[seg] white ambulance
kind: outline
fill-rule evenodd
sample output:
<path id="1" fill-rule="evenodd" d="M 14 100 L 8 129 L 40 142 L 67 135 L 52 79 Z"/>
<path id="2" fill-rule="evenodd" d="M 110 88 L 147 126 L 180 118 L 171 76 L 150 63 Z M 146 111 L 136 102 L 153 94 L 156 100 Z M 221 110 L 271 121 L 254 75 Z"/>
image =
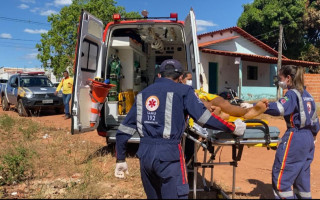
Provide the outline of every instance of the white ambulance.
<path id="1" fill-rule="evenodd" d="M 81 15 L 79 24 L 74 75 L 74 82 L 72 98 L 72 124 L 71 133 L 75 134 L 90 131 L 97 129 L 98 134 L 107 138 L 107 143 L 111 143 L 115 142 L 115 135 L 118 127 L 130 109 L 134 101 L 134 96 L 146 87 L 154 82 L 159 65 L 166 59 L 175 59 L 181 62 L 185 69 L 193 73 L 193 87 L 199 89 L 200 87 L 200 66 L 199 53 L 197 41 L 195 17 L 192 8 L 184 21 L 179 21 L 177 13 L 171 13 L 169 17 L 148 17 L 148 11 L 142 11 L 143 18 L 137 19 L 122 19 L 119 14 L 113 14 L 114 21 L 109 23 L 105 27 L 103 22 L 84 10 Z M 110 90 L 108 95 L 100 113 L 100 117 L 93 126 L 90 118 L 92 105 L 91 100 L 89 83 L 88 79 L 107 80 L 117 86 Z M 134 143 L 139 143 L 139 137 L 137 133 L 128 141 Z"/>

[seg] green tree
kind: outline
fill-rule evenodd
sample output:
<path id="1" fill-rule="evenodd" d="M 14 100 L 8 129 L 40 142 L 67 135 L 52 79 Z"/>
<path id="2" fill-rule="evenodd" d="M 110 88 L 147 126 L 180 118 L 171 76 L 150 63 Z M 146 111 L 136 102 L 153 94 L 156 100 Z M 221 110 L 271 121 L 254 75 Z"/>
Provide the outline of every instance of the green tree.
<path id="1" fill-rule="evenodd" d="M 306 0 L 253 0 L 255 2 L 243 5 L 244 11 L 238 20 L 237 25 L 242 28 L 246 31 L 264 42 L 273 48 L 278 49 L 278 40 L 279 28 L 280 22 L 284 27 L 284 38 L 286 43 L 287 49 L 284 49 L 283 54 L 288 57 L 292 59 L 298 59 L 300 55 L 300 50 L 304 48 L 305 42 L 305 34 L 303 20 L 304 15 L 306 12 Z"/>
<path id="2" fill-rule="evenodd" d="M 320 0 L 310 0 L 307 5 L 307 13 L 305 14 L 304 21 L 305 28 L 307 31 L 307 37 L 309 42 L 315 46 L 315 47 L 320 48 Z"/>
<path id="3" fill-rule="evenodd" d="M 124 7 L 120 6 L 115 6 L 116 2 L 113 0 L 73 0 L 71 5 L 62 8 L 60 13 L 49 16 L 47 21 L 51 23 L 51 29 L 47 33 L 41 34 L 42 39 L 40 43 L 36 45 L 39 53 L 37 57 L 40 61 L 44 68 L 53 68 L 54 75 L 59 75 L 69 66 L 73 66 L 74 59 L 75 55 L 75 50 L 77 39 L 77 31 L 79 22 L 79 18 L 82 9 L 86 10 L 107 24 L 108 22 L 112 20 L 112 15 L 115 13 L 120 13 L 122 17 L 141 17 L 137 12 L 126 12 Z"/>

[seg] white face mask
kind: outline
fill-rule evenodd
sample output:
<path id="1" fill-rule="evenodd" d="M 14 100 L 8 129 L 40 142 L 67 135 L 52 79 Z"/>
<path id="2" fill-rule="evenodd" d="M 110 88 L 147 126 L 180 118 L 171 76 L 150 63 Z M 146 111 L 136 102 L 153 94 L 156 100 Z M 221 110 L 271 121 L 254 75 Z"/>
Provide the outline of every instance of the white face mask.
<path id="1" fill-rule="evenodd" d="M 192 86 L 192 80 L 186 80 L 186 85 Z"/>
<path id="2" fill-rule="evenodd" d="M 279 88 L 280 87 L 283 89 L 287 89 L 287 84 L 285 82 L 281 81 L 277 84 L 279 84 Z"/>

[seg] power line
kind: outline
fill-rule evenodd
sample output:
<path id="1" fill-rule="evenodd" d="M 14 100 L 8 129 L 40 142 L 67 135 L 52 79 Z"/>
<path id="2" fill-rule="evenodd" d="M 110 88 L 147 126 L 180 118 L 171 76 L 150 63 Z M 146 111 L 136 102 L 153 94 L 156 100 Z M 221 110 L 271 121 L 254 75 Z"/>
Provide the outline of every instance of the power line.
<path id="1" fill-rule="evenodd" d="M 0 38 L 1 39 L 7 40 L 11 40 L 24 41 L 33 41 L 40 42 L 37 40 L 33 40 L 21 39 L 7 38 Z"/>
<path id="2" fill-rule="evenodd" d="M 38 25 L 40 25 L 51 26 L 47 23 L 45 23 L 29 20 L 20 19 L 12 18 L 4 17 L 0 16 L 0 20 L 9 21 L 15 22 L 26 23 Z"/>
<path id="3" fill-rule="evenodd" d="M 34 47 L 21 46 L 7 45 L 1 45 L 0 48 L 5 48 L 3 47 L 8 48 L 12 48 L 27 49 L 37 49 Z"/>

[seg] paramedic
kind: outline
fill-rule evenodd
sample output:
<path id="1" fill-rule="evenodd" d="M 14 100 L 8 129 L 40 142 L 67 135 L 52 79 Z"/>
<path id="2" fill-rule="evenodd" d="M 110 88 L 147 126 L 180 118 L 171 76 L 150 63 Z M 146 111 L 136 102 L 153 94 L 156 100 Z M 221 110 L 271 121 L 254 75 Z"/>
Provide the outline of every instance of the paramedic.
<path id="1" fill-rule="evenodd" d="M 272 170 L 272 182 L 275 198 L 311 198 L 310 185 L 310 165 L 314 156 L 314 142 L 319 129 L 319 121 L 316 110 L 316 105 L 314 99 L 304 88 L 304 79 L 303 68 L 291 65 L 282 66 L 279 73 L 279 86 L 284 89 L 288 89 L 284 97 L 275 102 L 268 104 L 268 110 L 264 113 L 276 116 L 284 116 L 287 125 L 287 129 L 277 150 Z"/>
<path id="2" fill-rule="evenodd" d="M 229 123 L 208 111 L 200 100 L 196 96 L 192 87 L 177 83 L 182 74 L 182 67 L 179 61 L 173 59 L 169 59 L 162 62 L 160 69 L 161 78 L 157 79 L 154 84 L 151 85 L 138 94 L 135 102 L 122 124 L 119 126 L 116 137 L 116 141 L 117 161 L 115 171 L 115 176 L 123 179 L 125 171 L 128 175 L 128 168 L 125 159 L 126 143 L 137 130 L 141 138 L 139 148 L 137 155 L 140 160 L 141 179 L 148 198 L 154 199 L 171 198 L 188 198 L 189 188 L 188 182 L 186 176 L 186 171 L 184 158 L 180 144 L 182 135 L 184 131 L 186 115 L 188 114 L 203 126 L 214 129 L 218 129 L 238 135 L 243 135 L 246 127 L 245 123 L 240 120 L 235 122 L 235 124 Z"/>
<path id="3" fill-rule="evenodd" d="M 57 94 L 63 87 L 62 94 L 63 99 L 65 114 L 65 119 L 69 119 L 70 117 L 69 102 L 70 102 L 73 85 L 73 78 L 69 77 L 69 75 L 68 71 L 64 71 L 63 74 L 64 77 L 58 86 L 54 94 L 57 95 Z"/>

